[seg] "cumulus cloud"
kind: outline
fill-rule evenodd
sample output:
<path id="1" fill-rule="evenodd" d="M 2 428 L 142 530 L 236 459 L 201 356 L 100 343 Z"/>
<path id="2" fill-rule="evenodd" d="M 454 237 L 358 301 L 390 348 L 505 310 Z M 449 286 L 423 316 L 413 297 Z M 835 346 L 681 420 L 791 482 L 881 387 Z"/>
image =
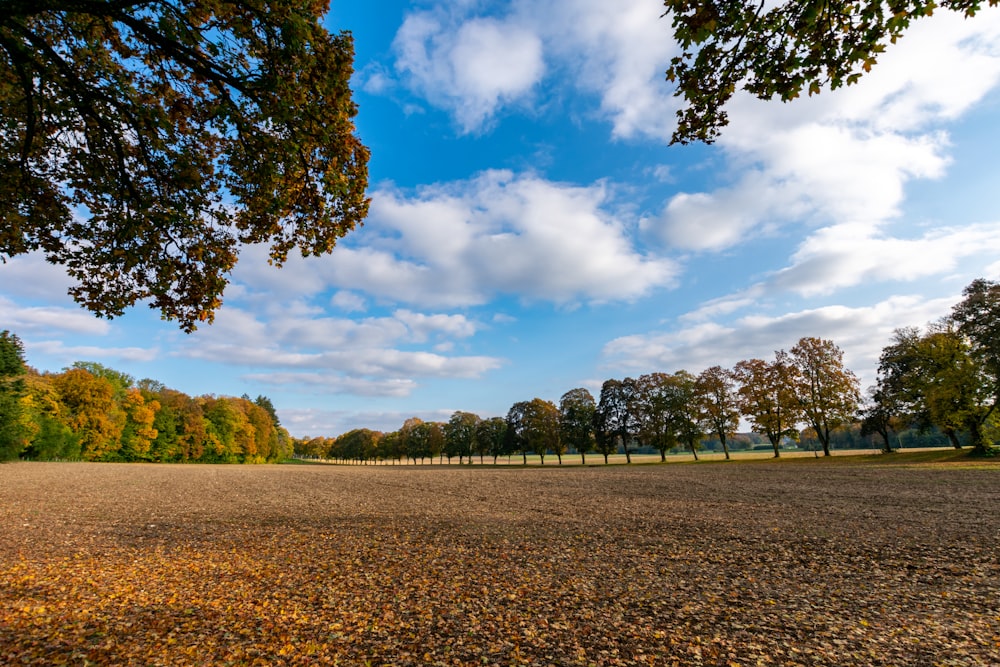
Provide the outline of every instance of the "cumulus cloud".
<path id="1" fill-rule="evenodd" d="M 479 305 L 500 294 L 514 294 L 531 301 L 547 301 L 562 304 L 634 299 L 672 283 L 679 267 L 668 259 L 641 254 L 633 246 L 633 228 L 610 210 L 614 200 L 608 186 L 601 184 L 585 187 L 551 182 L 531 175 L 516 175 L 507 171 L 489 171 L 467 181 L 425 187 L 412 194 L 384 188 L 374 194 L 369 225 L 358 237 L 363 248 L 338 248 L 323 270 L 336 285 L 401 302 L 444 307 Z"/>
<path id="2" fill-rule="evenodd" d="M 756 357 L 770 359 L 777 349 L 790 349 L 801 337 L 812 336 L 831 339 L 845 351 L 845 363 L 868 383 L 873 382 L 878 357 L 895 328 L 911 325 L 921 327 L 947 314 L 960 296 L 939 299 L 926 299 L 910 296 L 894 296 L 870 306 L 854 307 L 834 305 L 777 315 L 749 315 L 726 324 L 689 320 L 685 326 L 669 331 L 624 336 L 606 343 L 603 352 L 607 366 L 624 372 L 641 373 L 656 371 L 672 372 L 683 368 L 696 373 L 716 363 L 731 368 L 737 361 Z"/>
<path id="3" fill-rule="evenodd" d="M 768 290 L 789 290 L 805 296 L 831 293 L 837 289 L 865 283 L 889 281 L 909 281 L 952 272 L 962 260 L 985 253 L 994 255 L 1000 251 L 1000 223 L 973 225 L 960 228 L 942 228 L 932 229 L 919 238 L 906 239 L 880 235 L 869 224 L 845 223 L 821 229 L 804 241 L 793 256 L 789 266 L 779 271 L 767 281 Z"/>
<path id="4" fill-rule="evenodd" d="M 496 357 L 469 355 L 448 355 L 450 341 L 472 337 L 479 326 L 463 315 L 427 314 L 401 309 L 389 316 L 364 318 L 356 320 L 330 317 L 274 317 L 266 319 L 231 306 L 220 311 L 214 325 L 181 341 L 174 352 L 177 356 L 257 369 L 276 369 L 246 374 L 246 378 L 273 385 L 301 387 L 333 393 L 355 393 L 367 396 L 403 396 L 414 390 L 418 378 L 476 378 L 501 366 L 504 361 Z M 436 343 L 436 352 L 409 348 L 429 342 Z"/>
<path id="5" fill-rule="evenodd" d="M 246 380 L 272 387 L 306 389 L 312 393 L 345 394 L 372 397 L 406 397 L 418 386 L 414 380 L 406 378 L 374 379 L 343 376 L 312 372 L 279 372 L 277 373 L 253 373 L 242 376 Z"/>
<path id="6" fill-rule="evenodd" d="M 644 222 L 668 246 L 701 251 L 716 251 L 732 247 L 752 235 L 768 234 L 785 225 L 805 223 L 809 228 L 850 225 L 861 238 L 877 237 L 886 223 L 899 215 L 907 184 L 912 180 L 941 178 L 949 165 L 949 138 L 939 125 L 966 111 L 1000 80 L 1000 54 L 994 45 L 1000 40 L 1000 12 L 985 11 L 969 22 L 954 12 L 944 12 L 916 23 L 907 36 L 882 57 L 882 62 L 856 86 L 785 104 L 759 101 L 741 93 L 730 104 L 730 122 L 719 141 L 737 175 L 733 183 L 712 191 L 678 193 L 667 202 L 659 218 Z M 806 245 L 823 242 L 818 237 Z"/>
<path id="7" fill-rule="evenodd" d="M 329 437 L 344 433 L 357 428 L 367 428 L 387 432 L 396 431 L 408 418 L 417 417 L 425 421 L 447 421 L 454 411 L 448 410 L 419 410 L 414 413 L 395 411 L 363 411 L 335 410 L 300 408 L 283 409 L 279 408 L 277 412 L 283 425 L 295 436 Z"/>
<path id="8" fill-rule="evenodd" d="M 77 334 L 104 335 L 110 331 L 109 323 L 78 307 L 65 308 L 57 306 L 22 306 L 0 294 L 0 322 L 3 322 L 3 327 L 22 333 L 45 332 L 55 329 Z"/>
<path id="9" fill-rule="evenodd" d="M 519 24 L 515 18 L 459 18 L 450 16 L 444 9 L 410 13 L 397 33 L 393 47 L 397 56 L 395 67 L 409 87 L 435 105 L 450 110 L 464 133 L 477 131 L 487 124 L 503 105 L 522 102 L 529 97 L 533 88 L 542 78 L 545 68 L 541 40 L 532 30 Z M 369 79 L 369 87 L 384 88 L 387 84 L 380 78 Z"/>
<path id="10" fill-rule="evenodd" d="M 517 0 L 509 5 L 507 14 L 487 17 L 476 3 L 456 3 L 446 8 L 410 12 L 394 40 L 395 68 L 406 87 L 432 104 L 451 113 L 463 132 L 480 131 L 505 107 L 523 107 L 547 74 L 559 72 L 561 82 L 600 99 L 594 113 L 612 124 L 612 135 L 619 138 L 652 137 L 662 140 L 671 135 L 675 103 L 662 75 L 676 50 L 658 0 L 623 0 L 613 3 L 591 0 L 568 3 L 561 0 Z M 376 93 L 390 89 L 383 68 L 373 65 L 365 80 L 365 90 Z"/>
<path id="11" fill-rule="evenodd" d="M 160 357 L 158 348 L 89 346 L 67 345 L 62 341 L 54 340 L 33 340 L 29 339 L 24 341 L 26 350 L 30 354 L 42 354 L 55 359 L 61 359 L 68 363 L 81 360 L 116 360 L 126 362 L 150 362 Z"/>

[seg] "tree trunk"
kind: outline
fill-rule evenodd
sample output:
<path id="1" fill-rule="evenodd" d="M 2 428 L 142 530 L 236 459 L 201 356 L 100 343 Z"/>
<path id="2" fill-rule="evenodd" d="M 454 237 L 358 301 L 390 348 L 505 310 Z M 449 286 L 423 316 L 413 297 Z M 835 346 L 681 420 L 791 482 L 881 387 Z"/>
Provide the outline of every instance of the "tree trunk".
<path id="1" fill-rule="evenodd" d="M 690 441 L 689 446 L 693 455 L 695 461 L 698 461 L 699 459 L 697 452 L 696 444 L 694 441 Z"/>
<path id="2" fill-rule="evenodd" d="M 604 455 L 604 459 L 606 466 L 608 463 L 608 455 L 606 452 Z"/>
<path id="3" fill-rule="evenodd" d="M 777 438 L 773 438 L 769 437 L 774 453 L 774 458 L 780 458 L 780 449 L 779 451 L 780 436 Z"/>
<path id="4" fill-rule="evenodd" d="M 955 449 L 962 449 L 962 446 L 958 439 L 957 434 L 954 429 L 945 429 L 944 431 L 947 436 Z"/>
<path id="5" fill-rule="evenodd" d="M 726 438 L 724 433 L 720 433 L 720 441 L 723 447 L 725 456 L 725 460 L 730 460 L 730 454 L 727 443 Z"/>
<path id="6" fill-rule="evenodd" d="M 583 451 L 580 452 L 582 465 L 586 465 L 585 454 Z"/>

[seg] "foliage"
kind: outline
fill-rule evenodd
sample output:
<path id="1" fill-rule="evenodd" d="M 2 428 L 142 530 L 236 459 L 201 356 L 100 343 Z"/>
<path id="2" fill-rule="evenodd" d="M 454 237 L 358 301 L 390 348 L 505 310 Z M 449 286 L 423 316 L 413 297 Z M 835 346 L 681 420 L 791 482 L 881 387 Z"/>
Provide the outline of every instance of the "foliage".
<path id="1" fill-rule="evenodd" d="M 694 388 L 695 402 L 699 409 L 698 419 L 703 430 L 717 437 L 723 449 L 726 460 L 730 459 L 728 439 L 736 434 L 740 421 L 740 413 L 736 388 L 736 377 L 732 371 L 716 365 L 703 370 L 697 377 Z"/>
<path id="2" fill-rule="evenodd" d="M 559 408 L 560 418 L 560 441 L 581 455 L 581 463 L 586 464 L 586 453 L 592 450 L 594 446 L 593 416 L 596 410 L 596 403 L 591 393 L 586 388 L 575 388 L 563 394 L 560 400 Z"/>
<path id="3" fill-rule="evenodd" d="M 449 460 L 454 456 L 458 455 L 460 464 L 464 457 L 469 457 L 470 461 L 475 448 L 476 430 L 480 420 L 479 416 L 468 412 L 456 411 L 444 426 L 445 446 L 445 452 Z"/>
<path id="4" fill-rule="evenodd" d="M 349 33 L 331 34 L 321 25 L 328 5 L 322 0 L 212 0 L 125 2 L 79 0 L 72 2 L 11 2 L 0 11 L 0 230 L 0 260 L 39 249 L 78 281 L 69 293 L 87 309 L 111 318 L 142 299 L 187 331 L 214 315 L 241 244 L 269 243 L 271 262 L 281 265 L 293 248 L 308 256 L 326 253 L 365 217 L 368 151 L 353 134 L 356 109 L 351 97 L 353 42 Z"/>
<path id="5" fill-rule="evenodd" d="M 507 437 L 507 420 L 502 417 L 493 417 L 482 420 L 476 427 L 476 452 L 481 458 L 485 454 L 492 456 L 495 465 L 498 458 L 512 452 L 506 449 Z"/>
<path id="6" fill-rule="evenodd" d="M 24 361 L 23 344 L 17 335 L 5 330 L 0 333 L 0 461 L 15 459 L 25 447 L 27 432 L 25 421 L 25 409 L 22 400 L 26 392 L 26 385 L 23 377 L 27 370 Z"/>
<path id="7" fill-rule="evenodd" d="M 666 452 L 678 444 L 677 430 L 677 412 L 683 400 L 681 388 L 676 377 L 663 373 L 651 373 L 639 377 L 636 382 L 636 395 L 635 406 L 638 423 L 637 438 L 642 445 L 655 447 L 660 453 L 662 462 L 666 460 Z"/>
<path id="8" fill-rule="evenodd" d="M 775 458 L 780 457 L 780 444 L 785 437 L 797 437 L 797 425 L 801 418 L 801 408 L 794 391 L 794 376 L 795 370 L 786 353 L 779 351 L 772 363 L 757 358 L 738 362 L 734 368 L 735 377 L 739 385 L 737 392 L 741 412 L 757 431 L 766 435 L 773 448 Z"/>
<path id="9" fill-rule="evenodd" d="M 683 51 L 672 59 L 666 78 L 678 85 L 675 95 L 683 98 L 685 104 L 677 111 L 678 125 L 671 140 L 675 143 L 712 142 L 729 121 L 724 107 L 739 87 L 762 99 L 778 98 L 786 102 L 799 97 L 802 93 L 817 94 L 827 85 L 832 89 L 855 83 L 874 66 L 888 45 L 897 42 L 913 21 L 930 15 L 937 6 L 972 16 L 985 4 L 982 0 L 899 0 L 873 3 L 869 0 L 789 0 L 770 4 L 753 0 L 664 0 L 666 15 L 670 17 L 674 36 Z M 990 6 L 996 5 L 999 0 L 988 0 Z"/>
<path id="10" fill-rule="evenodd" d="M 621 443 L 625 453 L 627 462 L 631 464 L 630 443 L 639 436 L 641 424 L 637 401 L 639 391 L 636 380 L 626 377 L 624 380 L 610 379 L 603 383 L 594 417 L 594 426 L 598 452 L 604 455 L 606 464 L 608 455 L 617 450 L 616 442 Z"/>
<path id="11" fill-rule="evenodd" d="M 794 387 L 803 415 L 815 431 L 826 456 L 830 456 L 830 434 L 832 430 L 852 422 L 856 416 L 860 400 L 859 383 L 855 374 L 843 365 L 843 351 L 831 341 L 812 337 L 804 337 L 790 350 L 790 359 L 796 369 Z"/>
<path id="12" fill-rule="evenodd" d="M 532 452 L 538 455 L 542 463 L 546 454 L 550 449 L 557 452 L 561 463 L 562 450 L 561 452 L 559 411 L 553 403 L 539 398 L 535 398 L 529 401 L 521 401 L 514 404 L 508 412 L 506 419 L 506 445 L 509 451 L 522 453 L 523 463 L 527 464 L 527 453 Z"/>

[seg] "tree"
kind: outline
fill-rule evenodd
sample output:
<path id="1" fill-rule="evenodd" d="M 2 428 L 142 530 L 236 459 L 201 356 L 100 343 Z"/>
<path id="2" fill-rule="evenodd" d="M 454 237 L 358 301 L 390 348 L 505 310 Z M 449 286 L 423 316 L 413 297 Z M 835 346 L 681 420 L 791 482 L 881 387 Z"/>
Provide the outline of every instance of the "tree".
<path id="1" fill-rule="evenodd" d="M 472 456 L 475 445 L 476 428 L 481 420 L 478 415 L 468 412 L 456 411 L 444 426 L 445 450 L 449 459 L 457 454 L 462 464 L 463 457 L 468 456 L 471 464 Z"/>
<path id="2" fill-rule="evenodd" d="M 962 448 L 958 435 L 962 430 L 968 433 L 976 454 L 987 454 L 991 448 L 986 433 L 994 416 L 996 404 L 993 381 L 988 370 L 974 350 L 969 339 L 955 330 L 949 321 L 932 327 L 924 334 L 903 338 L 883 352 L 883 359 L 894 362 L 900 385 L 922 430 L 935 426 L 945 433 L 955 448 Z"/>
<path id="3" fill-rule="evenodd" d="M 985 4 L 982 0 L 896 0 L 887 3 L 868 0 L 790 0 L 770 4 L 755 0 L 663 0 L 682 53 L 671 60 L 666 79 L 677 84 L 675 95 L 684 98 L 684 105 L 677 111 L 678 123 L 672 143 L 712 142 L 729 121 L 724 107 L 739 87 L 762 99 L 779 98 L 786 103 L 804 93 L 817 94 L 827 85 L 832 89 L 855 83 L 873 67 L 888 45 L 897 41 L 913 21 L 930 15 L 937 6 L 972 16 Z M 991 7 L 999 0 L 987 0 Z"/>
<path id="4" fill-rule="evenodd" d="M 965 338 L 985 380 L 990 384 L 989 390 L 992 395 L 990 414 L 1000 403 L 1000 283 L 980 279 L 976 279 L 963 290 L 963 300 L 953 307 L 951 320 L 957 327 L 957 332 Z M 990 445 L 984 441 L 975 445 L 983 454 L 991 449 Z"/>
<path id="5" fill-rule="evenodd" d="M 476 452 L 480 455 L 481 461 L 484 454 L 492 455 L 494 465 L 499 457 L 508 453 L 505 447 L 506 442 L 507 422 L 504 417 L 492 417 L 482 420 L 476 427 Z"/>
<path id="6" fill-rule="evenodd" d="M 859 382 L 855 374 L 843 365 L 843 351 L 831 341 L 812 337 L 803 337 L 790 351 L 791 360 L 797 370 L 794 387 L 803 414 L 815 431 L 824 451 L 824 456 L 830 456 L 830 431 L 854 421 L 860 402 Z"/>
<path id="7" fill-rule="evenodd" d="M 518 451 L 522 453 L 523 463 L 527 465 L 527 453 L 531 451 L 538 455 L 542 464 L 548 449 L 559 450 L 559 411 L 553 403 L 539 398 L 535 398 L 530 401 L 521 401 L 514 404 L 508 412 L 506 420 L 506 445 L 509 451 Z M 561 464 L 561 452 L 559 454 Z"/>
<path id="8" fill-rule="evenodd" d="M 115 388 L 110 380 L 97 376 L 81 368 L 72 368 L 52 377 L 52 382 L 67 413 L 67 424 L 78 439 L 82 458 L 93 461 L 111 459 L 116 455 L 121 445 L 120 438 L 125 422 L 124 415 L 115 402 Z"/>
<path id="9" fill-rule="evenodd" d="M 624 449 L 627 463 L 631 463 L 630 444 L 638 435 L 640 426 L 636 400 L 638 391 L 636 381 L 631 377 L 623 380 L 609 379 L 603 383 L 594 419 L 594 427 L 599 451 L 604 454 L 606 464 L 608 454 L 616 450 L 615 442 L 620 441 Z"/>
<path id="10" fill-rule="evenodd" d="M 17 335 L 5 330 L 0 333 L 0 461 L 16 459 L 27 444 L 28 433 L 25 423 L 25 410 L 21 400 L 28 393 L 24 379 L 27 369 L 24 361 L 23 344 Z"/>
<path id="11" fill-rule="evenodd" d="M 726 460 L 731 458 L 726 438 L 735 434 L 739 426 L 740 418 L 735 376 L 732 371 L 717 365 L 704 370 L 698 376 L 695 383 L 696 404 L 699 410 L 699 420 L 704 430 L 713 434 L 718 438 L 723 448 Z"/>
<path id="12" fill-rule="evenodd" d="M 680 441 L 686 443 L 696 462 L 698 458 L 697 452 L 704 435 L 704 431 L 699 422 L 699 408 L 695 391 L 696 377 L 684 370 L 680 370 L 670 377 L 673 388 L 671 410 L 677 437 Z"/>
<path id="13" fill-rule="evenodd" d="M 328 2 L 284 0 L 171 0 L 5 2 L 0 14 L 0 222 L 0 260 L 39 249 L 78 281 L 69 292 L 82 305 L 100 316 L 114 317 L 141 299 L 189 332 L 201 321 L 211 320 L 242 244 L 269 243 L 271 262 L 280 266 L 295 247 L 304 255 L 324 254 L 365 218 L 368 151 L 354 135 L 355 106 L 349 89 L 354 46 L 349 33 L 331 34 L 321 24 Z"/>
<path id="14" fill-rule="evenodd" d="M 734 368 L 734 373 L 739 386 L 737 391 L 741 413 L 749 419 L 753 428 L 767 437 L 772 446 L 775 458 L 780 457 L 780 448 L 783 438 L 797 435 L 796 425 L 801 417 L 801 409 L 794 391 L 794 379 L 795 369 L 784 351 L 779 351 L 773 363 L 757 358 L 738 362 Z"/>
<path id="15" fill-rule="evenodd" d="M 572 448 L 581 455 L 581 463 L 586 464 L 586 455 L 594 446 L 593 418 L 596 407 L 596 403 L 591 393 L 586 388 L 576 388 L 567 392 L 561 397 L 559 406 L 560 420 L 560 438 L 562 443 Z"/>
<path id="16" fill-rule="evenodd" d="M 666 452 L 677 445 L 676 425 L 673 412 L 678 402 L 674 399 L 677 386 L 672 377 L 664 373 L 651 373 L 639 377 L 636 381 L 636 396 L 634 404 L 638 423 L 637 438 L 643 445 L 655 447 L 661 455 L 661 462 L 666 462 Z"/>
<path id="17" fill-rule="evenodd" d="M 879 383 L 868 388 L 866 399 L 859 412 L 861 423 L 860 433 L 863 437 L 877 435 L 882 438 L 882 453 L 892 453 L 894 450 L 891 443 L 891 435 L 899 430 L 898 407 L 892 397 Z"/>

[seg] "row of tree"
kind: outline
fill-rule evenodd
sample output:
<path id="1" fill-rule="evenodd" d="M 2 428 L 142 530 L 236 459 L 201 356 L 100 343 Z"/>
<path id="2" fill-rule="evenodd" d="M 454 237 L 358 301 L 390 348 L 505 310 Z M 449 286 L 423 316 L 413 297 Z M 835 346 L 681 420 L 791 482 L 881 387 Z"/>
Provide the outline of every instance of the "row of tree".
<path id="1" fill-rule="evenodd" d="M 707 437 L 716 439 L 729 459 L 729 440 L 735 436 L 743 416 L 768 438 L 777 457 L 784 439 L 798 436 L 797 426 L 805 421 L 818 436 L 825 453 L 829 454 L 831 431 L 854 421 L 860 399 L 857 378 L 842 365 L 842 352 L 830 341 L 805 337 L 789 352 L 779 351 L 772 362 L 757 359 L 741 362 L 732 370 L 713 365 L 696 376 L 683 369 L 672 374 L 655 373 L 604 382 L 598 400 L 585 388 L 575 388 L 563 394 L 558 405 L 540 398 L 515 403 L 504 417 L 483 418 L 468 412 L 456 411 L 446 423 L 424 422 L 416 418 L 407 420 L 400 430 L 386 434 L 359 428 L 334 439 L 308 438 L 296 441 L 296 454 L 349 461 L 458 458 L 460 462 L 473 456 L 497 458 L 520 453 L 525 463 L 530 452 L 543 461 L 548 454 L 561 459 L 571 450 L 585 463 L 587 453 L 596 452 L 607 460 L 610 455 L 623 450 L 628 462 L 637 447 L 657 449 L 663 461 L 670 450 L 685 446 L 695 457 Z"/>
<path id="2" fill-rule="evenodd" d="M 582 458 L 594 451 L 605 458 L 622 450 L 629 462 L 636 447 L 657 450 L 664 461 L 668 450 L 684 447 L 696 458 L 706 439 L 716 441 L 729 459 L 731 441 L 743 419 L 770 443 L 776 458 L 785 442 L 802 438 L 813 439 L 828 457 L 835 434 L 847 432 L 880 438 L 887 452 L 902 431 L 939 431 L 957 448 L 968 441 L 976 453 L 989 454 L 1000 431 L 996 408 L 1000 401 L 1000 284 L 980 279 L 970 284 L 948 317 L 925 328 L 899 328 L 881 355 L 877 381 L 862 402 L 857 376 L 843 365 L 843 352 L 830 340 L 805 337 L 789 350 L 778 350 L 771 360 L 757 358 L 741 361 L 729 370 L 715 365 L 695 375 L 685 370 L 606 380 L 597 399 L 584 387 L 563 394 L 558 405 L 540 398 L 515 403 L 504 417 L 484 418 L 459 410 L 445 423 L 409 419 L 395 432 L 355 429 L 338 437 L 291 439 L 280 423 L 269 398 L 191 397 L 151 380 L 139 380 L 95 363 L 79 362 L 57 374 L 39 373 L 25 366 L 21 341 L 8 331 L 0 332 L 0 458 L 152 461 L 264 462 L 295 455 L 349 461 L 420 461 L 441 457 L 467 459 L 532 454 L 561 458 L 571 450 Z"/>
<path id="3" fill-rule="evenodd" d="M 788 351 L 778 350 L 772 360 L 756 358 L 739 362 L 731 369 L 713 366 L 696 375 L 685 370 L 606 380 L 597 400 L 585 387 L 565 392 L 558 405 L 540 398 L 515 403 L 504 418 L 484 418 L 459 410 L 445 423 L 408 419 L 399 430 L 387 434 L 360 428 L 334 438 L 304 438 L 294 442 L 297 455 L 348 461 L 419 461 L 441 457 L 464 459 L 519 455 L 556 456 L 560 463 L 567 452 L 576 452 L 584 463 L 588 453 L 595 452 L 605 457 L 623 451 L 628 462 L 636 448 L 656 449 L 664 461 L 668 451 L 683 447 L 695 457 L 707 439 L 718 443 L 727 458 L 742 419 L 767 440 L 778 458 L 783 443 L 805 439 L 815 442 L 827 457 L 837 434 L 880 437 L 883 451 L 892 451 L 902 432 L 942 432 L 956 448 L 968 441 L 979 455 L 991 452 L 999 428 L 996 407 L 1000 401 L 1000 285 L 980 279 L 969 285 L 950 316 L 922 331 L 915 328 L 898 329 L 881 355 L 877 382 L 862 400 L 857 376 L 843 364 L 843 352 L 833 341 L 805 336 Z"/>
<path id="4" fill-rule="evenodd" d="M 25 365 L 22 344 L 17 336 L 7 331 L 0 332 L 0 460 L 16 459 L 57 460 L 257 463 L 287 459 L 292 453 L 292 440 L 277 418 L 272 402 L 265 396 L 239 398 L 208 396 L 194 398 L 149 379 L 136 382 L 132 377 L 96 363 L 79 362 L 59 373 L 39 373 Z"/>

